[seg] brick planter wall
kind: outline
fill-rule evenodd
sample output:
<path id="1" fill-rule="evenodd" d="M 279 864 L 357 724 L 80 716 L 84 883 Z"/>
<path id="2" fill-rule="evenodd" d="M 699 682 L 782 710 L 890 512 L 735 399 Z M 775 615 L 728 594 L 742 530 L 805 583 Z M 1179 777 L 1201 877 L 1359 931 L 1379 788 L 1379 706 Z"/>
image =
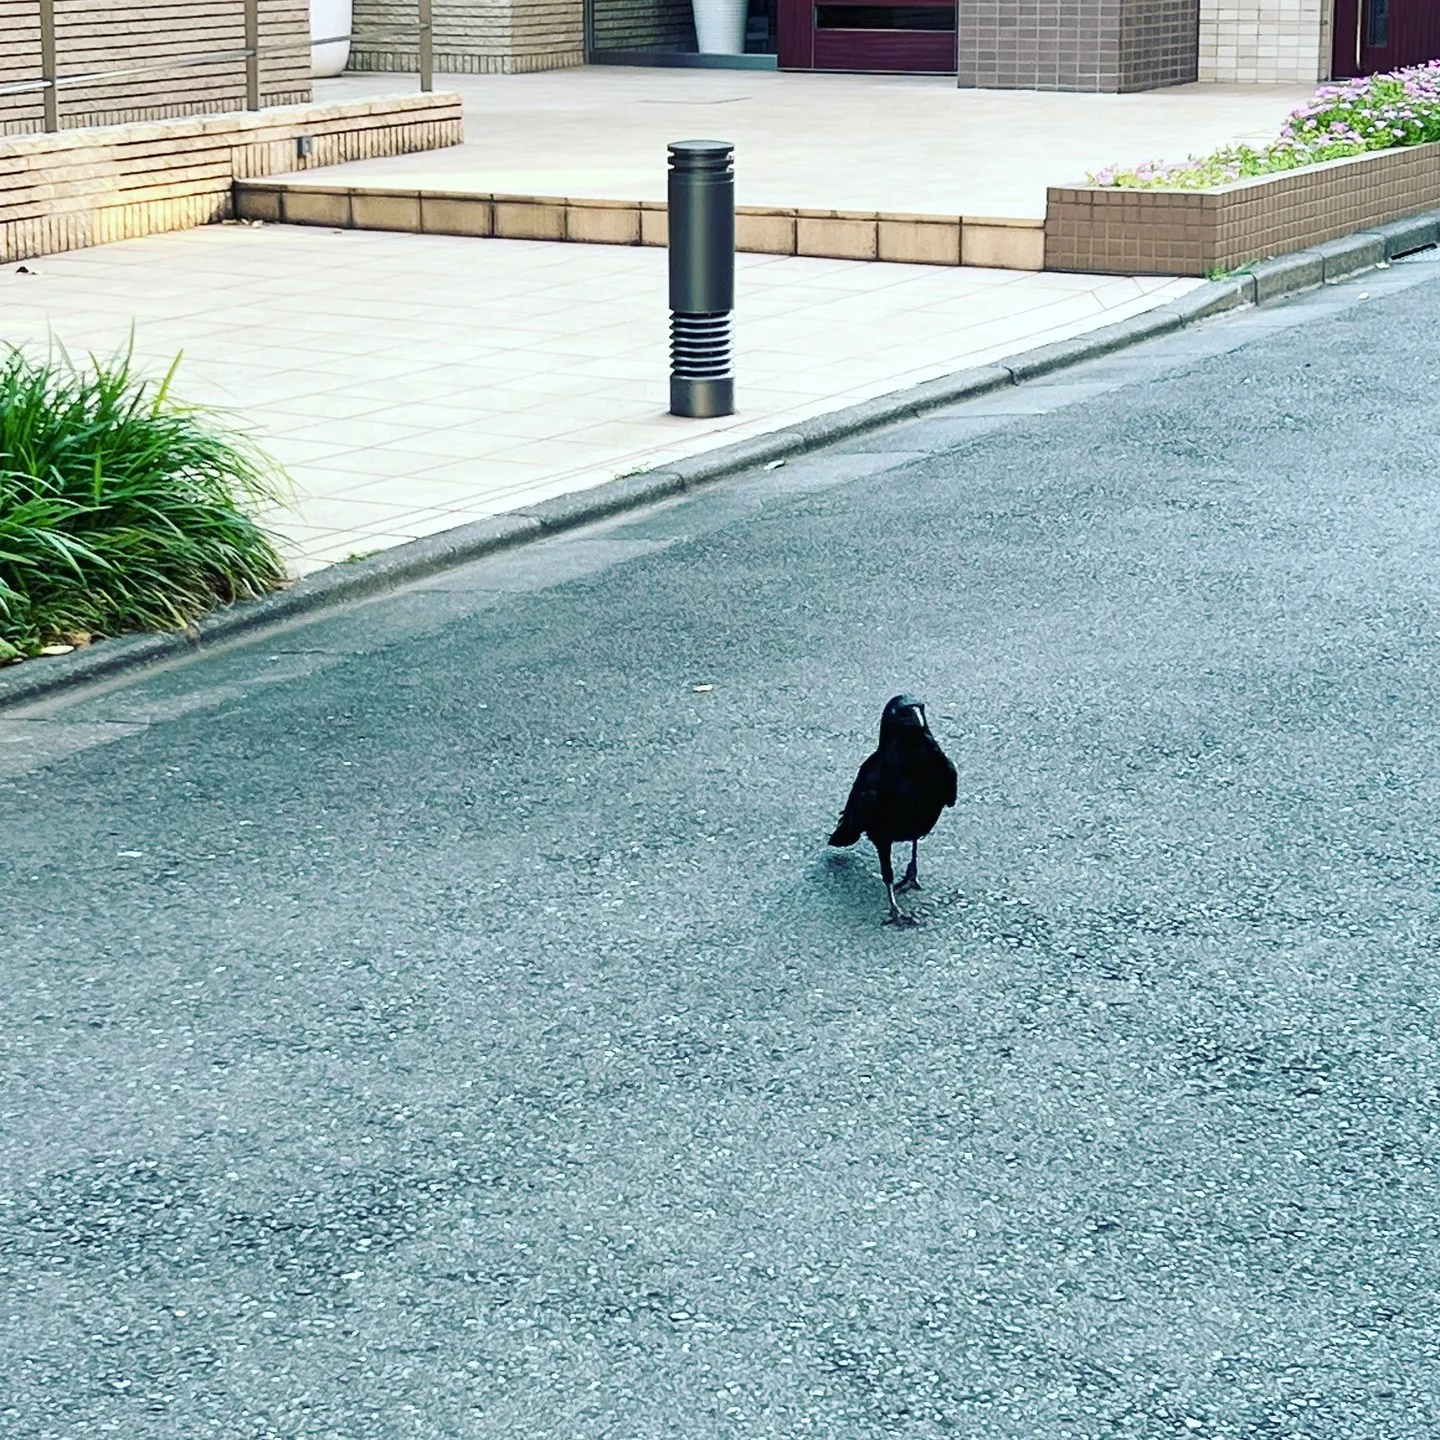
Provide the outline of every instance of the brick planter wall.
<path id="1" fill-rule="evenodd" d="M 436 93 L 367 101 L 286 107 L 269 110 L 0 139 L 0 263 L 222 220 L 232 216 L 235 180 L 460 144 L 462 137 L 462 102 L 456 93 Z M 312 137 L 312 155 L 302 159 L 297 154 L 296 138 Z"/>
<path id="2" fill-rule="evenodd" d="M 1082 187 L 1050 187 L 1045 228 L 1045 269 L 1083 272 L 1201 276 L 1336 239 L 1376 225 L 1435 209 L 1440 203 L 1440 143 L 1351 157 L 1302 170 L 1243 181 L 1208 192 L 1144 191 Z"/>
<path id="3" fill-rule="evenodd" d="M 60 76 L 155 65 L 217 51 L 240 50 L 244 43 L 242 0 L 112 0 L 102 5 L 89 0 L 54 0 L 57 66 Z M 245 99 L 243 59 L 231 59 L 219 64 L 185 65 L 58 90 L 61 129 L 241 110 Z M 311 98 L 308 0 L 259 0 L 260 48 L 285 52 L 263 56 L 260 62 L 261 104 L 268 106 L 308 102 Z M 0 0 L 0 84 L 37 80 L 41 73 L 39 0 Z M 39 91 L 0 95 L 0 135 L 36 133 L 43 129 L 43 98 Z"/>

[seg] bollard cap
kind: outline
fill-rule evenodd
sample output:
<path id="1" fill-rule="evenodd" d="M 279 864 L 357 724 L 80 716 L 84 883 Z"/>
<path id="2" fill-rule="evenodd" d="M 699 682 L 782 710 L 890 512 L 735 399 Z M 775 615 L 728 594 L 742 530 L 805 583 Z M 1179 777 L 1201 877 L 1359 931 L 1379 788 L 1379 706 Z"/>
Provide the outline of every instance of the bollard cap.
<path id="1" fill-rule="evenodd" d="M 697 139 L 669 143 L 668 147 L 670 167 L 676 170 L 725 170 L 731 167 L 734 149 L 733 143 L 715 140 Z"/>

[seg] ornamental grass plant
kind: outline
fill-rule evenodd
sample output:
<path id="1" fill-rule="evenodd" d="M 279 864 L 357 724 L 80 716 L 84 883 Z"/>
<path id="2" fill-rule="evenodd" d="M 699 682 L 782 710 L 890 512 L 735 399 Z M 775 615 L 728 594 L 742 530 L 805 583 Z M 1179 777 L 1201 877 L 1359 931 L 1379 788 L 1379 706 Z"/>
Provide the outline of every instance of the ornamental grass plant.
<path id="1" fill-rule="evenodd" d="M 0 661 L 36 654 L 45 646 L 129 631 L 180 627 L 217 605 L 258 596 L 285 583 L 286 570 L 271 538 L 254 517 L 261 507 L 283 499 L 284 473 L 243 435 L 226 427 L 212 412 L 178 404 L 170 395 L 179 357 L 159 383 L 137 374 L 130 347 L 109 361 L 90 357 L 88 368 L 77 366 L 56 346 L 42 359 L 13 348 L 0 361 Z"/>
<path id="2" fill-rule="evenodd" d="M 1440 60 L 1427 64 L 1322 87 L 1310 101 L 1289 116 L 1276 140 L 1259 149 L 1246 146 L 1229 147 L 1177 163 L 1146 162 L 1131 168 L 1109 167 L 1088 176 L 1091 184 L 1108 188 L 1206 190 L 1241 179 L 1280 172 L 1373 151 L 1440 140 Z"/>

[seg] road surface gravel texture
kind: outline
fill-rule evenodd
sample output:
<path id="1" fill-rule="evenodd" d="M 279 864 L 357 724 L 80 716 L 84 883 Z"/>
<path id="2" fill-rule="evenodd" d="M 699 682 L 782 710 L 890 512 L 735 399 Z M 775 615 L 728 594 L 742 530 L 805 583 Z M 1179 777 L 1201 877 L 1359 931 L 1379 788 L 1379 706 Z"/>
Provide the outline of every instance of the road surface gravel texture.
<path id="1" fill-rule="evenodd" d="M 1440 1424 L 1437 1236 L 1440 536 L 1437 532 L 1440 263 L 1433 254 L 1283 306 L 1230 318 L 590 530 L 475 563 L 388 597 L 6 716 L 0 757 L 0 848 L 5 900 L 0 1053 L 0 1430 L 9 1440 L 521 1437 L 526 1440 L 1202 1437 L 1434 1437 Z M 959 769 L 959 803 L 922 848 L 916 928 L 888 928 L 874 854 L 823 846 L 887 696 L 914 691 Z"/>

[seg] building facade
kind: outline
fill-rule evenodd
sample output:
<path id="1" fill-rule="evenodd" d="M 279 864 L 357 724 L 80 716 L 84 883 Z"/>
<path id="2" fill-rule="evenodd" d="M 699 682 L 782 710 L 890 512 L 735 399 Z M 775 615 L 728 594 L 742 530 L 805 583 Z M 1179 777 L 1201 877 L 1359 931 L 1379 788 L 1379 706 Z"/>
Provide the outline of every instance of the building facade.
<path id="1" fill-rule="evenodd" d="M 436 69 L 462 73 L 532 71 L 586 63 L 710 64 L 801 70 L 954 74 L 963 87 L 1127 92 L 1188 83 L 1301 84 L 1440 58 L 1440 0 L 750 0 L 743 56 L 698 56 L 690 0 L 433 0 Z M 415 0 L 355 0 L 355 69 L 412 69 L 416 67 Z"/>

